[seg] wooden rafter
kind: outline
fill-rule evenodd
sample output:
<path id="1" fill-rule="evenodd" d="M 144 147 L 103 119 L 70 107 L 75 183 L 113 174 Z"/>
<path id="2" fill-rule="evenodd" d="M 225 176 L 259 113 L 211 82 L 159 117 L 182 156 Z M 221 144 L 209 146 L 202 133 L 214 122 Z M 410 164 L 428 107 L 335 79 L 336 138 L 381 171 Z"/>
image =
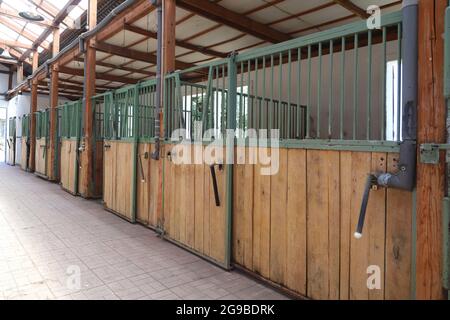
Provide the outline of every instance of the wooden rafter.
<path id="1" fill-rule="evenodd" d="M 356 5 L 351 1 L 349 0 L 333 0 L 335 3 L 341 6 L 354 14 L 362 19 L 366 19 L 370 16 L 367 12 Z"/>
<path id="2" fill-rule="evenodd" d="M 81 0 L 69 0 L 56 16 L 52 22 L 54 26 L 59 26 L 59 25 L 68 15 L 73 7 L 78 5 Z M 39 47 L 52 32 L 52 28 L 48 28 L 44 30 L 44 31 L 33 43 L 33 48 L 35 48 Z M 19 60 L 21 61 L 28 57 L 30 54 L 32 50 L 27 50 L 20 58 Z"/>
<path id="3" fill-rule="evenodd" d="M 134 84 L 139 81 L 137 79 L 133 79 L 120 76 L 116 76 L 108 74 L 106 74 L 96 73 L 96 78 L 99 80 L 103 80 L 122 83 L 127 84 Z M 84 77 L 84 70 L 82 69 L 78 69 L 62 66 L 58 68 L 58 72 L 71 75 Z"/>
<path id="4" fill-rule="evenodd" d="M 195 45 L 186 41 L 180 40 L 176 40 L 176 45 L 183 48 L 194 51 L 202 53 L 206 55 L 223 58 L 227 57 L 227 53 L 225 53 L 213 50 L 200 46 Z M 127 30 L 144 36 L 148 39 L 149 38 L 153 39 L 157 39 L 157 33 L 143 29 L 141 28 L 127 24 L 123 27 Z"/>
<path id="5" fill-rule="evenodd" d="M 96 42 L 93 47 L 99 51 L 131 59 L 155 64 L 157 61 L 157 57 L 153 54 L 126 48 L 106 43 L 102 42 Z M 180 61 L 176 61 L 176 69 L 185 69 L 189 68 L 194 65 Z"/>
<path id="6" fill-rule="evenodd" d="M 231 27 L 264 40 L 274 43 L 277 43 L 289 40 L 292 37 L 247 17 L 225 8 L 217 4 L 208 1 L 194 0 L 177 0 L 177 5 L 182 8 L 195 13 L 209 19 Z"/>
<path id="7" fill-rule="evenodd" d="M 96 64 L 98 66 L 114 69 L 116 69 L 130 72 L 135 73 L 139 73 L 148 76 L 154 76 L 155 74 L 154 72 L 148 71 L 141 69 L 137 69 L 129 67 L 118 65 L 113 64 L 101 61 L 97 61 Z M 74 61 L 79 62 L 83 62 L 84 64 L 84 59 L 80 58 L 75 58 Z"/>
<path id="8" fill-rule="evenodd" d="M 10 47 L 14 47 L 26 49 L 31 49 L 32 47 L 31 45 L 27 44 L 17 41 L 13 41 L 4 39 L 0 39 L 0 44 L 6 45 L 6 46 Z"/>
<path id="9" fill-rule="evenodd" d="M 18 26 L 13 22 L 7 18 L 0 16 L 0 23 L 4 25 L 11 30 L 21 35 L 27 39 L 34 42 L 37 38 L 37 36 Z M 44 40 L 41 44 L 41 45 L 44 49 L 48 49 L 49 47 L 48 42 Z"/>

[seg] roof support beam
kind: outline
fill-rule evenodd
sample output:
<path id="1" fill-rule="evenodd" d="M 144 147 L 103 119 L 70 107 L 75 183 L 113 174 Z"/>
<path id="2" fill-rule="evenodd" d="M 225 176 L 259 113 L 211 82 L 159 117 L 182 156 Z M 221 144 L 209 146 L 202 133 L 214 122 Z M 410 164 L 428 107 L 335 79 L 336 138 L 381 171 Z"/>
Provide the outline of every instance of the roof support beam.
<path id="1" fill-rule="evenodd" d="M 46 20 L 42 21 L 32 21 L 24 18 L 19 15 L 17 11 L 13 10 L 3 9 L 5 8 L 0 8 L 0 16 L 2 16 L 10 18 L 16 20 L 25 21 L 25 22 L 41 26 L 46 28 L 51 27 L 52 27 L 52 24 Z"/>
<path id="2" fill-rule="evenodd" d="M 135 60 L 156 64 L 157 58 L 155 54 L 143 52 L 114 45 L 102 42 L 97 42 L 92 46 L 96 49 L 103 52 Z M 180 61 L 175 62 L 176 69 L 184 69 L 189 68 L 194 65 Z"/>
<path id="3" fill-rule="evenodd" d="M 18 41 L 14 41 L 2 39 L 0 39 L 0 44 L 2 44 L 10 47 L 14 47 L 26 49 L 32 49 L 32 46 Z"/>
<path id="4" fill-rule="evenodd" d="M 289 40 L 290 36 L 269 27 L 268 26 L 241 15 L 212 2 L 200 0 L 177 0 L 177 6 L 202 16 L 206 18 L 231 27 L 243 32 L 273 43 L 277 43 Z"/>
<path id="5" fill-rule="evenodd" d="M 356 5 L 350 0 L 333 0 L 335 3 L 341 6 L 349 11 L 353 13 L 362 19 L 368 19 L 370 15 L 367 12 Z"/>
<path id="6" fill-rule="evenodd" d="M 117 82 L 125 84 L 134 84 L 138 82 L 140 80 L 136 79 L 133 79 L 120 76 L 109 75 L 107 74 L 95 73 L 95 75 L 96 79 L 101 80 L 109 81 L 113 82 Z M 64 66 L 62 66 L 57 69 L 60 73 L 83 77 L 84 75 L 84 70 L 82 69 L 77 69 Z"/>
<path id="7" fill-rule="evenodd" d="M 94 183 L 93 171 L 94 169 L 94 132 L 93 128 L 94 118 L 94 107 L 92 102 L 92 98 L 96 93 L 96 78 L 101 79 L 96 73 L 95 65 L 96 63 L 96 49 L 89 44 L 95 43 L 95 37 L 87 40 L 87 46 L 84 58 L 84 70 L 81 70 L 84 77 L 83 106 L 82 112 L 84 121 L 83 126 L 84 136 L 82 136 L 84 148 L 80 155 L 81 166 L 80 177 L 81 183 L 78 192 L 85 198 L 89 198 L 96 195 L 93 187 Z M 88 29 L 93 30 L 97 24 L 97 0 L 89 0 L 88 2 L 87 19 Z"/>
<path id="8" fill-rule="evenodd" d="M 206 55 L 207 55 L 215 57 L 226 58 L 228 54 L 226 53 L 221 52 L 209 49 L 204 47 L 189 43 L 189 42 L 181 40 L 175 40 L 176 45 L 183 48 L 194 51 L 202 53 Z M 142 35 L 146 36 L 147 38 L 156 39 L 157 39 L 157 33 L 143 29 L 142 28 L 126 24 L 124 28 L 129 31 Z"/>
<path id="9" fill-rule="evenodd" d="M 138 73 L 149 76 L 154 76 L 155 74 L 154 72 L 148 71 L 141 69 L 137 69 L 125 66 L 122 66 L 109 63 L 101 61 L 97 61 L 96 64 L 98 66 L 115 69 L 121 70 L 129 72 Z M 84 62 L 84 59 L 80 58 L 75 58 L 74 61 L 83 62 Z"/>
<path id="10" fill-rule="evenodd" d="M 69 0 L 54 19 L 53 21 L 53 25 L 55 26 L 59 26 L 59 25 L 68 15 L 73 7 L 78 5 L 81 0 Z M 52 28 L 47 28 L 33 43 L 33 48 L 38 48 L 52 32 Z M 24 59 L 28 57 L 31 52 L 31 50 L 27 50 L 20 58 L 19 60 L 23 61 Z"/>
<path id="11" fill-rule="evenodd" d="M 4 17 L 0 16 L 0 23 L 5 25 L 6 27 L 15 32 L 22 35 L 24 37 L 33 42 L 36 41 L 37 38 L 38 37 L 24 29 L 21 28 L 17 26 L 17 24 Z M 44 49 L 48 49 L 49 48 L 48 43 L 47 41 L 42 41 L 41 45 Z"/>

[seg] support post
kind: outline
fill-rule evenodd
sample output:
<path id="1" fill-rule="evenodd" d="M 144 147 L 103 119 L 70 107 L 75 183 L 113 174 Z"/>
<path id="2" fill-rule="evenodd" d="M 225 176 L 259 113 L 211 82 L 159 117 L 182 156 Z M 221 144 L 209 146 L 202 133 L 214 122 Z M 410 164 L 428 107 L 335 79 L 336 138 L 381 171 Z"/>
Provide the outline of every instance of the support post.
<path id="1" fill-rule="evenodd" d="M 53 181 L 57 180 L 59 176 L 57 170 L 57 149 L 58 147 L 57 142 L 57 122 L 58 90 L 59 90 L 58 86 L 59 76 L 55 65 L 51 67 L 50 88 L 50 123 L 49 146 L 48 153 L 50 160 L 50 165 L 48 169 L 48 174 L 49 180 Z M 53 31 L 53 35 L 52 56 L 55 57 L 59 53 L 60 33 L 58 28 Z"/>
<path id="2" fill-rule="evenodd" d="M 443 94 L 443 71 L 444 59 L 443 55 L 444 43 L 442 36 L 444 29 L 444 13 L 448 1 L 431 0 L 427 1 L 419 1 L 419 39 L 418 60 L 419 70 L 418 113 L 418 145 L 425 143 L 445 143 L 446 113 L 445 100 Z M 441 264 L 442 258 L 442 205 L 444 196 L 445 176 L 445 157 L 442 151 L 439 165 L 434 165 L 417 162 L 417 228 L 416 283 L 416 299 L 443 299 L 442 280 L 442 268 Z"/>
<path id="3" fill-rule="evenodd" d="M 18 85 L 19 83 L 23 82 L 23 63 L 19 63 L 17 67 L 17 79 L 16 81 Z"/>
<path id="4" fill-rule="evenodd" d="M 37 103 L 38 79 L 31 79 L 31 88 L 30 111 L 31 116 L 30 125 L 30 146 L 29 163 L 30 171 L 33 172 L 35 171 L 35 160 L 36 138 L 36 121 Z M 38 66 L 38 61 L 39 55 L 37 51 L 33 51 L 32 68 L 33 72 L 37 70 Z"/>
<path id="5" fill-rule="evenodd" d="M 176 24 L 176 5 L 175 0 L 166 0 L 159 2 L 162 6 L 162 48 L 159 47 L 158 54 L 162 55 L 162 75 L 161 73 L 162 93 L 163 91 L 165 75 L 175 70 L 175 66 Z M 162 221 L 164 221 L 163 216 L 163 181 L 164 177 L 163 170 L 163 161 L 159 161 L 158 166 L 158 181 L 159 179 L 158 188 L 157 212 Z M 169 131 L 166 136 L 165 131 L 163 118 L 163 114 L 161 111 L 159 115 L 160 121 L 160 137 L 171 136 Z M 161 106 L 164 106 L 163 95 L 161 93 Z M 161 222 L 162 228 L 164 228 L 163 224 Z M 157 28 L 160 28 L 159 24 Z"/>
<path id="6" fill-rule="evenodd" d="M 94 197 L 93 178 L 95 158 L 94 157 L 94 113 L 92 101 L 92 97 L 95 96 L 96 86 L 96 51 L 94 47 L 95 43 L 95 38 L 87 40 L 86 45 L 84 75 L 85 81 L 84 85 L 83 106 L 83 130 L 84 134 L 82 139 L 81 148 L 81 155 L 80 186 L 79 191 L 80 195 L 85 198 L 89 198 Z M 88 22 L 89 30 L 92 30 L 97 25 L 97 0 L 89 0 L 88 13 Z"/>

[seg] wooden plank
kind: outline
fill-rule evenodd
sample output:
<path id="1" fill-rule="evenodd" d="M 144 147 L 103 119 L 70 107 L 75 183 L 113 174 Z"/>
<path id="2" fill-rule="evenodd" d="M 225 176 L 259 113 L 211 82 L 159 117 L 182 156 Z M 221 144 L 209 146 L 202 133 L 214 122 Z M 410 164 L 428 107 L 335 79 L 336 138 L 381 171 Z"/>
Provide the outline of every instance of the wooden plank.
<path id="1" fill-rule="evenodd" d="M 354 227 L 352 224 L 352 206 L 356 205 L 352 203 L 352 158 L 352 152 L 340 152 L 340 165 L 341 185 L 340 189 L 341 193 L 341 212 L 340 227 L 341 231 L 340 244 L 340 300 L 349 300 L 350 272 L 350 248 L 351 238 L 353 237 Z"/>
<path id="2" fill-rule="evenodd" d="M 216 169 L 217 186 L 220 199 L 220 206 L 216 206 L 212 184 L 209 189 L 210 205 L 210 256 L 214 259 L 220 262 L 224 262 L 225 258 L 225 231 L 226 225 L 225 221 L 226 213 L 226 172 L 227 168 L 225 165 L 221 171 L 217 166 Z"/>
<path id="3" fill-rule="evenodd" d="M 150 171 L 150 163 L 149 159 L 145 159 L 144 154 L 149 151 L 150 145 L 141 142 L 138 146 L 137 169 L 136 171 L 137 177 L 136 198 L 137 196 L 136 211 L 136 215 L 137 221 L 145 225 L 149 224 L 150 219 L 149 215 L 150 177 L 149 173 Z"/>
<path id="4" fill-rule="evenodd" d="M 338 259 L 339 249 L 335 242 L 339 242 L 339 225 L 330 225 L 338 221 L 339 211 L 339 153 L 330 151 L 323 151 L 311 150 L 307 152 L 307 192 L 308 206 L 307 219 L 307 259 L 308 281 L 307 293 L 310 298 L 317 299 L 325 299 L 336 298 L 336 292 L 340 282 L 336 280 L 339 267 Z"/>
<path id="5" fill-rule="evenodd" d="M 369 242 L 367 252 L 368 250 L 368 266 L 377 266 L 380 268 L 382 280 L 385 274 L 385 246 L 386 206 L 386 188 L 379 188 L 371 191 L 366 216 L 366 233 L 362 236 L 367 236 Z M 371 172 L 386 172 L 387 166 L 387 153 L 372 153 Z M 370 300 L 384 300 L 384 286 L 383 281 L 381 281 L 381 289 L 372 289 L 367 292 Z M 366 278 L 369 276 L 367 273 Z"/>
<path id="6" fill-rule="evenodd" d="M 195 185 L 194 188 L 194 199 L 195 205 L 194 209 L 195 229 L 195 237 L 194 248 L 199 252 L 204 252 L 204 240 L 204 207 L 209 205 L 208 199 L 204 197 L 205 193 L 205 187 L 204 164 L 196 164 L 194 170 L 195 171 L 194 176 Z M 201 153 L 203 148 L 199 145 L 200 146 L 194 146 L 194 152 L 198 152 Z"/>
<path id="7" fill-rule="evenodd" d="M 162 220 L 163 216 L 160 216 L 156 210 L 156 202 L 158 194 L 158 165 L 157 161 L 150 158 L 150 178 L 149 176 L 150 182 L 150 200 L 149 209 L 150 215 L 149 224 L 153 227 L 157 227 L 162 225 Z M 155 150 L 155 145 L 151 143 L 151 155 Z"/>
<path id="8" fill-rule="evenodd" d="M 386 252 L 385 289 L 385 299 L 390 300 L 402 300 L 411 298 L 411 284 L 412 222 L 412 207 L 413 201 L 411 192 L 393 189 L 388 189 L 387 194 L 386 207 L 387 211 L 386 216 Z M 398 154 L 388 154 L 388 172 L 395 172 L 397 169 Z"/>
<path id="9" fill-rule="evenodd" d="M 195 225 L 196 227 L 195 218 L 195 196 L 191 193 L 194 191 L 195 193 L 195 165 L 191 164 L 186 166 L 186 174 L 185 187 L 184 191 L 186 199 L 185 203 L 184 214 L 186 218 L 185 221 L 186 243 L 189 247 L 194 248 L 195 246 Z"/>
<path id="10" fill-rule="evenodd" d="M 214 198 L 210 196 L 212 185 L 211 180 L 211 176 L 209 166 L 203 164 L 204 186 L 204 204 L 203 221 L 204 225 L 203 232 L 203 249 L 204 247 L 203 253 L 206 255 L 210 255 L 211 249 L 211 210 L 211 206 L 214 202 Z M 204 153 L 204 147 L 203 150 Z"/>
<path id="11" fill-rule="evenodd" d="M 105 165 L 104 170 L 104 191 L 103 198 L 105 206 L 110 209 L 114 209 L 114 199 L 115 195 L 114 191 L 115 177 L 115 160 L 114 162 L 115 154 L 115 145 L 111 141 L 105 140 L 105 144 L 110 146 L 109 148 L 105 148 L 105 152 L 104 155 L 105 159 L 104 164 Z"/>
<path id="12" fill-rule="evenodd" d="M 254 168 L 253 164 L 248 164 L 248 160 L 244 166 L 245 191 L 243 189 L 244 199 L 244 216 L 243 229 L 245 234 L 243 247 L 244 251 L 243 260 L 245 266 L 251 271 L 253 267 L 253 218 L 254 210 L 253 212 L 254 204 Z M 246 154 L 247 160 L 249 157 L 249 150 L 250 149 L 246 148 Z"/>
<path id="13" fill-rule="evenodd" d="M 363 237 L 360 239 L 355 239 L 352 235 L 351 239 L 350 264 L 350 299 L 363 299 L 367 300 L 369 296 L 367 285 L 367 269 L 369 265 L 369 254 L 368 249 L 370 244 L 369 241 L 370 237 L 369 234 L 368 221 L 366 220 Z M 371 154 L 362 152 L 352 152 L 352 187 L 351 210 L 351 229 L 354 233 L 357 224 L 365 183 L 366 185 L 367 176 L 371 171 Z"/>
<path id="14" fill-rule="evenodd" d="M 270 274 L 270 247 L 271 213 L 271 198 L 270 194 L 271 190 L 271 177 L 261 175 L 261 171 L 262 165 L 258 162 L 254 167 L 254 207 L 253 240 L 253 270 L 264 277 L 269 278 Z M 264 148 L 259 148 L 260 152 L 267 154 L 268 151 Z"/>
<path id="15" fill-rule="evenodd" d="M 244 206 L 245 192 L 247 186 L 245 176 L 245 165 L 241 164 L 235 164 L 233 174 L 233 228 L 232 235 L 233 247 L 232 253 L 233 261 L 239 265 L 247 267 L 244 262 L 245 246 L 245 241 L 246 235 L 244 227 L 245 227 L 245 216 L 247 213 Z M 241 157 L 235 156 L 239 161 L 236 163 L 241 163 L 245 161 L 245 152 Z M 251 168 L 252 172 L 253 168 Z"/>
<path id="16" fill-rule="evenodd" d="M 328 152 L 328 195 L 329 201 L 328 224 L 328 239 L 329 243 L 328 247 L 329 289 L 328 298 L 334 300 L 339 299 L 340 281 L 340 265 L 339 267 L 340 259 L 340 191 L 340 152 L 330 151 Z"/>
<path id="17" fill-rule="evenodd" d="M 418 92 L 418 144 L 429 143 L 445 143 L 446 131 L 446 109 L 443 94 L 443 65 L 444 61 L 443 52 L 444 40 L 442 36 L 444 29 L 444 13 L 447 5 L 446 1 L 432 0 L 428 1 L 419 1 L 419 23 L 418 74 L 419 83 Z M 416 299 L 444 299 L 441 283 L 442 265 L 441 217 L 442 199 L 444 195 L 445 173 L 445 156 L 441 155 L 440 165 L 417 164 L 417 249 L 416 272 Z"/>
<path id="18" fill-rule="evenodd" d="M 270 279 L 275 282 L 281 284 L 285 284 L 285 274 L 287 262 L 286 258 L 287 236 L 287 213 L 286 215 L 287 208 L 288 180 L 287 176 L 288 162 L 288 156 L 287 149 L 272 150 L 271 151 L 272 160 L 276 160 L 274 153 L 279 152 L 279 164 L 278 173 L 271 176 L 270 201 L 270 213 L 271 217 L 270 230 Z"/>
<path id="19" fill-rule="evenodd" d="M 298 293 L 306 296 L 306 284 L 307 276 L 306 272 L 307 268 L 306 261 L 306 212 L 307 208 L 306 187 L 306 150 L 296 149 L 291 149 L 288 151 L 287 174 L 288 179 L 287 184 L 287 205 L 286 256 L 286 286 Z"/>

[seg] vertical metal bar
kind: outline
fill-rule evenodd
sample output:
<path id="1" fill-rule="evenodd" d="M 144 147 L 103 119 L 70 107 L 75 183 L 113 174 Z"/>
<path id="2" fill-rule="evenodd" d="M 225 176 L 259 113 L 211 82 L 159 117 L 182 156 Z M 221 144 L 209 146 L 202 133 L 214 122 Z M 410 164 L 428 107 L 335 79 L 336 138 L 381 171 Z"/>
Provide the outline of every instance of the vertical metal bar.
<path id="1" fill-rule="evenodd" d="M 248 66 L 247 72 L 249 93 L 247 103 L 247 117 L 248 128 L 253 128 L 252 120 L 253 104 L 252 106 L 253 101 L 250 101 L 250 97 L 251 79 L 251 60 L 248 60 L 247 68 Z"/>
<path id="2" fill-rule="evenodd" d="M 284 120 L 283 109 L 281 104 L 282 98 L 283 78 L 283 53 L 280 52 L 279 57 L 279 74 L 278 85 L 279 83 L 278 92 L 278 128 L 280 132 L 280 137 L 282 140 L 285 136 L 284 135 L 284 131 L 285 127 L 284 124 Z"/>
<path id="3" fill-rule="evenodd" d="M 312 71 L 311 50 L 311 45 L 309 45 L 308 48 L 308 82 L 307 103 L 307 109 L 306 130 L 306 139 L 310 139 L 310 126 L 311 106 L 311 81 Z"/>
<path id="4" fill-rule="evenodd" d="M 397 27 L 398 39 L 398 49 L 397 70 L 397 141 L 401 141 L 401 99 L 402 73 L 401 61 L 402 53 L 402 25 L 400 22 Z"/>
<path id="5" fill-rule="evenodd" d="M 381 92 L 381 98 L 382 100 L 380 104 L 381 105 L 380 124 L 380 140 L 384 140 L 386 139 L 385 130 L 386 122 L 385 118 L 386 106 L 386 72 L 387 74 L 386 65 L 386 61 L 387 47 L 386 43 L 387 39 L 387 32 L 386 27 L 383 27 L 382 32 L 382 58 L 381 69 L 382 67 L 381 73 L 382 77 Z"/>
<path id="6" fill-rule="evenodd" d="M 302 116 L 301 109 L 301 57 L 302 59 L 301 52 L 301 48 L 298 48 L 297 53 L 298 66 L 297 69 L 297 87 L 296 85 L 297 91 L 297 123 L 296 127 L 297 131 L 296 132 L 296 136 L 297 138 L 301 138 L 301 134 L 302 130 L 301 126 L 302 120 L 301 122 Z"/>
<path id="7" fill-rule="evenodd" d="M 346 62 L 345 51 L 346 41 L 345 37 L 342 37 L 341 42 L 341 76 L 341 85 L 340 92 L 341 90 L 340 99 L 340 139 L 343 140 L 344 138 L 344 117 L 345 95 L 345 66 Z"/>
<path id="8" fill-rule="evenodd" d="M 292 64 L 292 57 L 291 50 L 289 50 L 288 57 L 288 79 L 287 83 L 288 89 L 288 95 L 287 114 L 287 134 L 286 138 L 289 139 L 291 138 L 291 82 L 292 72 L 291 68 Z"/>
<path id="9" fill-rule="evenodd" d="M 253 128 L 257 129 L 259 132 L 259 120 L 258 113 L 259 115 L 258 96 L 258 70 L 259 65 L 258 67 L 259 62 L 258 59 L 255 59 L 255 68 L 254 75 L 255 73 L 254 86 L 254 96 L 253 100 L 255 103 L 252 119 L 253 119 Z"/>
<path id="10" fill-rule="evenodd" d="M 263 67 L 262 74 L 263 72 L 262 78 L 263 76 L 262 82 L 263 80 L 262 87 L 262 95 L 261 102 L 262 100 L 261 119 L 261 128 L 267 129 L 267 117 L 265 101 L 266 99 L 266 56 L 264 56 L 262 62 L 263 64 L 262 69 Z"/>
<path id="11" fill-rule="evenodd" d="M 333 81 L 334 57 L 333 55 L 334 51 L 333 44 L 333 40 L 330 40 L 329 45 L 329 62 L 330 68 L 329 77 L 330 75 L 329 82 L 329 98 L 328 119 L 328 138 L 330 138 L 331 140 L 332 134 L 332 121 L 333 101 Z"/>
<path id="12" fill-rule="evenodd" d="M 321 109 L 321 97 L 322 77 L 322 43 L 319 43 L 318 52 L 318 70 L 317 91 L 317 130 L 316 128 L 317 134 L 317 138 L 320 139 L 321 135 L 321 129 L 320 131 L 321 125 L 321 119 L 320 115 Z"/>
<path id="13" fill-rule="evenodd" d="M 366 138 L 367 140 L 371 140 L 371 130 L 372 122 L 371 124 L 372 118 L 371 119 L 372 107 L 372 59 L 373 55 L 372 48 L 372 30 L 368 30 L 368 68 L 367 91 L 366 96 L 367 94 L 367 111 L 366 109 L 367 115 L 367 120 L 366 127 L 367 129 L 366 134 Z"/>
<path id="14" fill-rule="evenodd" d="M 359 79 L 359 38 L 358 34 L 355 34 L 354 39 L 354 84 L 353 101 L 353 127 L 352 125 L 353 140 L 356 140 L 357 134 L 357 127 L 356 129 L 358 103 Z"/>
<path id="15" fill-rule="evenodd" d="M 274 96 L 274 56 L 272 53 L 271 58 L 271 82 L 270 80 L 271 86 L 271 90 L 270 94 L 271 98 L 270 97 L 271 102 L 271 106 L 269 112 L 270 124 L 270 128 L 271 130 L 274 129 L 274 117 L 275 113 Z"/>

